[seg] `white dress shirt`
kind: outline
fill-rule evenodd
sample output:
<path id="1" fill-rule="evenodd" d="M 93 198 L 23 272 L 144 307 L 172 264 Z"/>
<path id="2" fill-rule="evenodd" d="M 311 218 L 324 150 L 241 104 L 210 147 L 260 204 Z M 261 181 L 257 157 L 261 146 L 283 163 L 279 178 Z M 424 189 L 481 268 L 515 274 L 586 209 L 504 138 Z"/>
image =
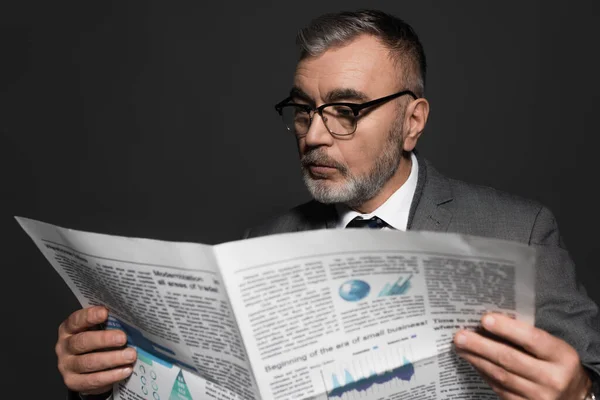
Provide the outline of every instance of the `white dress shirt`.
<path id="1" fill-rule="evenodd" d="M 407 228 L 409 214 L 412 201 L 416 190 L 418 174 L 418 162 L 414 153 L 411 153 L 411 170 L 409 176 L 403 185 L 396 191 L 379 207 L 371 213 L 367 214 L 362 214 L 342 204 L 337 204 L 336 208 L 338 216 L 338 220 L 336 228 L 345 228 L 350 221 L 359 216 L 364 219 L 368 219 L 375 216 L 386 222 L 391 228 L 386 227 L 382 229 L 395 229 L 405 231 Z"/>

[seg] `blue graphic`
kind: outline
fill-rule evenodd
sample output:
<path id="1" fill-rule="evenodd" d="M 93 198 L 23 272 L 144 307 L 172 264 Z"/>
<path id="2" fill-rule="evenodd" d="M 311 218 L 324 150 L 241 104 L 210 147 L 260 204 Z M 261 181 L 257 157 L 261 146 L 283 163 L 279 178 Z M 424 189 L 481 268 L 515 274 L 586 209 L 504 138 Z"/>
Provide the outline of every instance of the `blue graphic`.
<path id="1" fill-rule="evenodd" d="M 388 371 L 378 374 L 372 372 L 369 377 L 356 380 L 354 379 L 348 370 L 344 370 L 345 377 L 344 378 L 345 384 L 341 386 L 339 379 L 336 374 L 332 374 L 332 390 L 328 392 L 329 398 L 334 397 L 342 397 L 345 393 L 349 393 L 353 391 L 361 392 L 367 390 L 374 385 L 381 384 L 396 380 L 406 381 L 410 381 L 415 372 L 413 364 L 405 357 L 403 357 L 403 365 Z"/>
<path id="2" fill-rule="evenodd" d="M 183 375 L 183 371 L 180 371 L 175 381 L 170 395 L 168 400 L 192 400 L 192 397 Z"/>
<path id="3" fill-rule="evenodd" d="M 397 279 L 393 284 L 387 283 L 384 287 L 379 293 L 378 297 L 391 296 L 401 295 L 405 294 L 410 289 L 411 285 L 410 281 L 413 275 L 411 273 L 408 277 L 402 276 Z"/>
<path id="4" fill-rule="evenodd" d="M 127 336 L 127 341 L 128 345 L 135 347 L 138 353 L 138 358 L 151 365 L 152 361 L 170 368 L 173 364 L 181 366 L 195 372 L 198 372 L 194 367 L 186 364 L 172 357 L 176 355 L 173 351 L 150 340 L 144 336 L 142 332 L 131 326 L 109 315 L 106 325 L 107 329 L 118 329 L 124 331 Z"/>
<path id="5" fill-rule="evenodd" d="M 358 301 L 364 298 L 368 295 L 370 291 L 370 287 L 368 283 L 364 281 L 360 280 L 348 280 L 341 285 L 339 289 L 339 294 L 341 298 L 347 301 L 353 302 Z"/>

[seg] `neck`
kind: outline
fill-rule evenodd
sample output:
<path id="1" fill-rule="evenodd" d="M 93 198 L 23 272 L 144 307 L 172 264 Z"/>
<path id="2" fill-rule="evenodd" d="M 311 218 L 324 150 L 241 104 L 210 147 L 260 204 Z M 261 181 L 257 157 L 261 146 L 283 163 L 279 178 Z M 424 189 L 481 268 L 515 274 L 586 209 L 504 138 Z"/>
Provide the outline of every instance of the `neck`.
<path id="1" fill-rule="evenodd" d="M 401 157 L 399 166 L 395 173 L 386 183 L 378 193 L 377 195 L 359 206 L 352 208 L 356 211 L 363 214 L 367 214 L 372 212 L 378 208 L 394 193 L 405 183 L 410 175 L 412 165 L 412 161 L 410 153 L 407 153 Z"/>

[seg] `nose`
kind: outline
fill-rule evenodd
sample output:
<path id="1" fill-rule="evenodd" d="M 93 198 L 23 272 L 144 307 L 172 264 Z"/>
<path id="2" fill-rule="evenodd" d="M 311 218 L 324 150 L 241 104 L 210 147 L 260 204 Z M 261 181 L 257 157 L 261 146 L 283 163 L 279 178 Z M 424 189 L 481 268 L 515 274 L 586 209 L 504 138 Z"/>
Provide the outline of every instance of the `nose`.
<path id="1" fill-rule="evenodd" d="M 308 130 L 307 134 L 303 137 L 304 144 L 308 147 L 331 146 L 334 139 L 325 125 L 323 118 L 318 112 L 313 112 L 311 123 Z"/>

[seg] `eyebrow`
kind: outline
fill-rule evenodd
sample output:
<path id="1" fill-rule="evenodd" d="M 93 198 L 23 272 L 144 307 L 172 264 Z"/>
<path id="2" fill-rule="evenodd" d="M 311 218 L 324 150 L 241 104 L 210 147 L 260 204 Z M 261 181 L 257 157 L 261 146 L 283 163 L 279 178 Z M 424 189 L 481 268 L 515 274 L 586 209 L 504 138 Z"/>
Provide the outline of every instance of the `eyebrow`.
<path id="1" fill-rule="evenodd" d="M 299 99 L 306 102 L 314 107 L 315 103 L 308 94 L 298 87 L 294 86 L 290 91 L 290 98 L 295 99 Z"/>
<path id="2" fill-rule="evenodd" d="M 345 101 L 352 101 L 365 102 L 369 100 L 369 96 L 364 93 L 352 88 L 338 88 L 326 93 L 325 100 L 327 103 Z M 295 85 L 290 92 L 290 97 L 295 99 L 299 99 L 305 101 L 310 104 L 314 106 L 315 104 L 314 100 L 305 92 Z"/>
<path id="3" fill-rule="evenodd" d="M 328 93 L 325 97 L 326 102 L 335 102 L 351 100 L 362 102 L 365 102 L 369 100 L 369 98 L 366 94 L 355 89 L 349 88 L 339 88 L 333 90 Z"/>

